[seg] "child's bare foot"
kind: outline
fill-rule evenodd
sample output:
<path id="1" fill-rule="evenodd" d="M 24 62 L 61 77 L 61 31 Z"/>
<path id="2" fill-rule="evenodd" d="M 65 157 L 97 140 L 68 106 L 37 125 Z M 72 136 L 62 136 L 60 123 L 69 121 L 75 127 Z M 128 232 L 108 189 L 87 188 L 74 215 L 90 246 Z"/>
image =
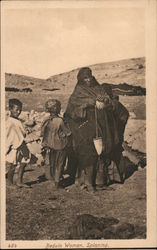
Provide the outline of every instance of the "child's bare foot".
<path id="1" fill-rule="evenodd" d="M 31 187 L 23 183 L 16 183 L 16 186 L 20 188 L 29 188 Z"/>
<path id="2" fill-rule="evenodd" d="M 7 188 L 11 189 L 15 189 L 16 187 L 16 185 L 12 183 L 7 183 Z"/>

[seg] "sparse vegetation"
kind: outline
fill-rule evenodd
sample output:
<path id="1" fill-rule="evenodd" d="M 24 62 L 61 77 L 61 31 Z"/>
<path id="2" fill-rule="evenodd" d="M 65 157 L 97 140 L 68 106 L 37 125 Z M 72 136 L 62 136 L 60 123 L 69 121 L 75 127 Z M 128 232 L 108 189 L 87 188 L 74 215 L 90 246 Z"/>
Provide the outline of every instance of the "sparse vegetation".
<path id="1" fill-rule="evenodd" d="M 42 90 L 48 91 L 52 91 L 61 90 L 58 88 L 53 88 L 51 89 L 44 89 Z"/>
<path id="2" fill-rule="evenodd" d="M 139 64 L 138 67 L 140 69 L 144 68 L 143 64 Z"/>
<path id="3" fill-rule="evenodd" d="M 30 88 L 24 88 L 20 89 L 15 87 L 5 87 L 5 91 L 8 92 L 32 92 L 32 89 Z"/>

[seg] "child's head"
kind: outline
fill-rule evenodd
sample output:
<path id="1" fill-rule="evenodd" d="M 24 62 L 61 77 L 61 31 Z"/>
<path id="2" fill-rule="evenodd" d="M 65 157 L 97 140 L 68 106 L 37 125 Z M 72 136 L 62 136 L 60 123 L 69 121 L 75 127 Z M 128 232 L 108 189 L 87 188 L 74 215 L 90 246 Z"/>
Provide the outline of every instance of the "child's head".
<path id="1" fill-rule="evenodd" d="M 22 102 L 17 99 L 9 99 L 9 108 L 11 115 L 11 117 L 18 118 L 18 117 L 20 114 L 22 110 Z"/>
<path id="2" fill-rule="evenodd" d="M 45 103 L 45 107 L 47 111 L 51 114 L 52 112 L 52 114 L 56 114 L 56 115 L 60 113 L 61 109 L 61 105 L 60 101 L 59 101 L 55 99 L 50 99 Z"/>

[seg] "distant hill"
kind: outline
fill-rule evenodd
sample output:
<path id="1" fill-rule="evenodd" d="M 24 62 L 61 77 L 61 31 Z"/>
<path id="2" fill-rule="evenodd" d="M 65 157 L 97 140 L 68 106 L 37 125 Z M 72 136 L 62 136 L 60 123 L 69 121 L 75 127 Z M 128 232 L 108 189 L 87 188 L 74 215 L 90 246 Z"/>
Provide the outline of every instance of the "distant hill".
<path id="1" fill-rule="evenodd" d="M 89 66 L 92 70 L 93 74 L 96 78 L 100 84 L 105 83 L 119 84 L 126 83 L 130 85 L 137 86 L 145 87 L 145 58 L 143 57 L 141 58 L 135 58 L 122 60 L 114 62 L 103 63 Z M 60 87 L 55 85 L 57 82 L 61 86 L 65 86 L 65 89 L 70 87 L 74 87 L 76 84 L 77 74 L 79 70 L 79 68 L 68 72 L 49 77 L 47 80 L 48 82 L 53 84 L 57 87 Z"/>
<path id="2" fill-rule="evenodd" d="M 7 107 L 9 98 L 19 98 L 23 103 L 23 109 L 27 111 L 30 110 L 43 111 L 45 102 L 47 99 L 52 98 L 59 99 L 62 104 L 62 109 L 65 111 L 69 97 L 73 91 L 77 81 L 77 76 L 79 68 L 70 71 L 51 76 L 49 78 L 45 79 L 36 78 L 17 74 L 7 73 L 5 75 L 6 99 L 6 109 Z M 122 60 L 114 62 L 102 63 L 88 66 L 92 69 L 93 74 L 96 78 L 100 84 L 109 84 L 112 88 L 114 93 L 120 96 L 122 102 L 131 112 L 137 106 L 140 111 L 145 109 L 145 99 L 137 98 L 133 100 L 125 99 L 125 96 L 138 95 L 145 95 L 145 57 L 141 58 L 135 58 Z M 138 102 L 138 100 L 143 100 L 141 105 Z M 83 67 L 88 65 L 82 65 Z"/>
<path id="3" fill-rule="evenodd" d="M 121 61 L 102 63 L 88 66 L 92 69 L 94 75 L 99 82 L 101 83 L 105 82 L 114 83 L 121 83 L 126 82 L 129 84 L 136 85 L 134 86 L 140 85 L 138 86 L 144 87 L 145 85 L 145 59 L 146 58 L 142 57 L 140 58 L 136 58 L 120 60 Z M 55 84 L 57 83 L 61 85 L 63 84 L 67 85 L 73 80 L 75 86 L 76 80 L 76 76 L 79 70 L 79 68 L 78 68 L 71 71 L 62 73 L 57 75 L 51 76 L 47 79 L 40 79 L 38 78 L 21 75 L 16 74 L 6 73 L 6 84 L 8 87 L 13 84 L 16 86 L 21 86 L 25 87 L 29 85 L 33 87 L 35 85 L 41 86 L 41 84 L 46 84 L 46 82 Z"/>
<path id="4" fill-rule="evenodd" d="M 6 100 L 12 96 L 22 98 L 23 101 L 25 101 L 26 108 L 29 108 L 38 103 L 38 109 L 42 109 L 42 106 L 46 98 L 61 98 L 64 107 L 65 105 L 66 107 L 67 101 L 75 86 L 77 81 L 77 76 L 79 68 L 66 72 L 56 75 L 51 76 L 47 79 L 43 79 L 27 76 L 9 73 L 5 74 Z M 104 83 L 111 86 L 113 91 L 117 95 L 125 95 L 129 96 L 144 95 L 146 94 L 145 83 L 145 58 L 144 57 L 140 58 L 135 58 L 122 60 L 114 62 L 102 63 L 88 66 L 92 69 L 93 74 L 101 85 Z"/>
<path id="5" fill-rule="evenodd" d="M 6 73 L 5 76 L 5 83 L 6 87 L 13 87 L 20 88 L 29 87 L 33 89 L 33 88 L 40 87 L 46 83 L 47 82 L 43 79 L 36 78 L 23 75 L 8 73 Z"/>

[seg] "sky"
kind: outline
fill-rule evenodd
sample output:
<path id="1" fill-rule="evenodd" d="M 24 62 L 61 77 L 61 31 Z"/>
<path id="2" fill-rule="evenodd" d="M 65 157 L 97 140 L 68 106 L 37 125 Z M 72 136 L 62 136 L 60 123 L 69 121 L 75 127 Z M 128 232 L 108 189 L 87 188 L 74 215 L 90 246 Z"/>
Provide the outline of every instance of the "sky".
<path id="1" fill-rule="evenodd" d="M 47 78 L 50 76 L 68 71 L 80 67 L 100 63 L 136 57 L 141 57 L 145 56 L 145 8 L 76 8 L 72 7 L 70 8 L 7 8 L 3 10 L 2 28 L 3 52 L 2 62 L 3 62 L 4 71 L 8 73 L 14 73 L 43 78 Z"/>

